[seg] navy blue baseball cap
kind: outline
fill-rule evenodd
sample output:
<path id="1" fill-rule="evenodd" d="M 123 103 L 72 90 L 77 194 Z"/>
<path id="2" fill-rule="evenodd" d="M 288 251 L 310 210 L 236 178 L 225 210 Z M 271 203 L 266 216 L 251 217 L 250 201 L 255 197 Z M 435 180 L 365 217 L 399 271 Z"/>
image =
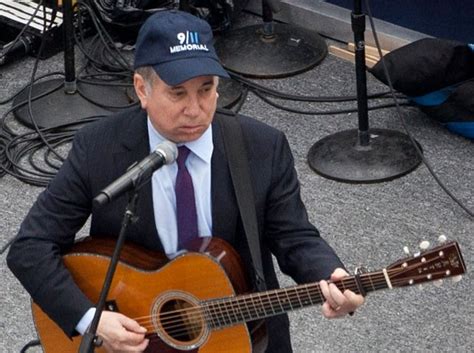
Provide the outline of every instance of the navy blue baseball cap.
<path id="1" fill-rule="evenodd" d="M 213 46 L 213 36 L 211 27 L 207 22 L 186 12 L 174 10 L 159 11 L 148 18 L 140 29 L 136 43 L 134 69 L 145 66 L 152 66 L 160 78 L 168 85 L 175 86 L 195 77 L 208 75 L 213 76 L 230 77 L 220 63 Z"/>

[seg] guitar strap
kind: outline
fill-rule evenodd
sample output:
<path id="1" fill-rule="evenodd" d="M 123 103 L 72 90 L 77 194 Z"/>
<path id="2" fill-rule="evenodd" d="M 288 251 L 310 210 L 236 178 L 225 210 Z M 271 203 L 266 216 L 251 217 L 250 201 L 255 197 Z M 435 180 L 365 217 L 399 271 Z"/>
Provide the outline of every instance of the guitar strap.
<path id="1" fill-rule="evenodd" d="M 235 114 L 230 112 L 222 114 L 220 119 L 218 119 L 220 128 L 223 136 L 225 151 L 228 159 L 230 172 L 242 221 L 254 268 L 256 288 L 260 291 L 266 290 L 265 280 L 261 258 L 260 240 L 257 222 L 253 190 L 250 178 L 250 170 L 248 162 L 248 157 L 244 142 L 242 130 Z"/>

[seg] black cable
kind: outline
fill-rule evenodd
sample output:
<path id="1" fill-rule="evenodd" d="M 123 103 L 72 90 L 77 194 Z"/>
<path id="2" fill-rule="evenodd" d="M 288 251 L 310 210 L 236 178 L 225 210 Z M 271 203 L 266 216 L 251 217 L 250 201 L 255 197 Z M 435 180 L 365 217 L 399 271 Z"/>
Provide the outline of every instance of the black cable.
<path id="1" fill-rule="evenodd" d="M 6 144 L 4 153 L 7 159 L 9 165 L 7 167 L 4 162 L 0 166 L 5 172 L 26 183 L 37 186 L 46 186 L 55 175 L 60 166 L 53 166 L 51 162 L 46 162 L 47 165 L 52 165 L 52 170 L 45 173 L 42 167 L 36 169 L 36 163 L 30 164 L 33 170 L 28 169 L 19 163 L 26 157 L 31 158 L 31 154 L 36 154 L 42 147 L 44 150 L 44 144 L 42 144 L 42 140 L 36 132 L 32 131 L 17 136 L 9 140 Z M 41 129 L 41 135 L 54 147 L 56 147 L 69 142 L 73 139 L 75 132 L 85 124 L 95 121 L 103 117 L 104 116 L 92 117 L 69 123 L 57 127 Z M 51 150 L 47 149 L 45 158 L 50 158 Z"/>
<path id="2" fill-rule="evenodd" d="M 0 101 L 0 105 L 3 105 L 8 103 L 24 92 L 27 87 L 28 86 L 25 86 L 11 96 L 4 99 L 5 100 Z M 35 83 L 36 82 L 46 77 L 47 77 L 55 75 L 64 75 L 63 73 L 57 72 L 52 72 L 54 73 L 49 73 L 38 77 L 35 79 Z M 34 100 L 38 98 L 36 97 L 32 99 Z"/>
<path id="3" fill-rule="evenodd" d="M 53 163 L 51 159 L 51 150 L 46 150 L 43 156 L 43 161 L 49 169 L 44 168 L 37 163 L 38 158 L 36 156 L 37 153 L 41 151 L 43 147 L 41 143 L 38 143 L 28 155 L 28 161 L 31 166 L 37 171 L 43 175 L 51 178 L 55 176 L 60 167 L 62 163 L 58 164 Z M 55 149 L 55 150 L 59 147 L 72 141 L 74 137 L 74 133 L 72 134 L 68 133 L 60 132 L 50 139 L 50 143 Z M 58 161 L 57 157 L 55 161 Z"/>
<path id="4" fill-rule="evenodd" d="M 52 169 L 59 170 L 62 164 L 61 162 L 56 159 L 58 158 L 54 158 L 55 156 L 51 154 L 49 150 L 47 150 L 43 159 L 46 164 Z M 63 145 L 67 144 L 72 143 L 76 130 L 66 133 L 64 133 L 64 135 L 55 145 L 57 148 L 62 146 Z M 59 162 L 59 164 L 56 163 Z M 34 165 L 33 162 L 32 165 Z M 39 168 L 38 166 L 37 169 Z"/>
<path id="5" fill-rule="evenodd" d="M 279 109 L 287 111 L 293 113 L 305 115 L 329 115 L 346 114 L 351 113 L 359 111 L 357 108 L 351 108 L 339 110 L 321 111 L 305 111 L 293 108 L 290 108 L 277 103 L 269 99 L 265 95 L 261 93 L 257 90 L 252 90 L 252 92 L 265 102 L 268 104 L 273 106 Z M 375 110 L 382 109 L 391 108 L 395 106 L 394 104 L 382 104 L 384 105 L 373 106 L 368 108 L 368 110 Z M 406 102 L 401 105 L 412 105 L 408 102 Z"/>
<path id="6" fill-rule="evenodd" d="M 132 77 L 130 72 L 126 73 L 114 73 L 115 78 L 111 77 L 109 73 L 99 73 L 85 74 L 80 77 L 78 81 L 92 85 L 114 86 L 115 87 L 129 87 L 129 88 L 133 87 L 133 83 L 127 83 L 116 79 L 120 76 L 122 80 L 125 79 L 131 79 Z M 91 80 L 88 78 L 94 78 L 97 77 L 104 77 L 99 81 L 95 80 Z"/>
<path id="7" fill-rule="evenodd" d="M 49 142 L 43 135 L 36 122 L 33 115 L 31 102 L 32 94 L 32 88 L 39 62 L 39 57 L 44 47 L 45 40 L 43 36 L 41 43 L 37 59 L 35 63 L 30 84 L 28 88 L 28 111 L 35 130 L 43 143 L 51 153 L 52 152 L 61 162 L 65 159 L 57 153 L 54 148 Z M 30 183 L 39 184 L 43 184 L 46 182 L 40 178 L 39 180 L 33 179 L 23 176 L 23 180 Z M 92 100 L 87 97 L 78 90 L 78 93 L 83 97 L 89 100 Z M 20 167 L 12 163 L 12 167 L 23 170 L 23 168 L 18 168 Z M 113 107 L 116 108 L 127 108 L 131 105 L 126 105 L 122 107 Z M 110 36 L 105 32 L 105 36 L 111 41 Z M 45 28 L 46 26 L 46 16 L 45 18 Z M 9 157 L 10 161 L 13 159 Z M 99 104 L 97 104 L 103 106 L 105 105 Z M 35 175 L 38 173 L 32 173 Z M 96 101 L 92 103 L 97 103 Z M 8 154 L 8 149 L 6 151 Z M 46 10 L 44 13 L 46 14 Z"/>
<path id="8" fill-rule="evenodd" d="M 30 151 L 40 146 L 41 148 L 41 142 L 36 139 L 21 140 L 24 136 L 20 135 L 8 143 L 5 151 L 7 158 L 11 165 L 7 172 L 12 175 L 21 180 L 34 185 L 42 185 L 48 181 L 47 176 L 37 172 L 29 170 L 22 166 L 20 163 L 24 155 L 29 155 Z"/>
<path id="9" fill-rule="evenodd" d="M 40 0 L 32 15 L 27 22 L 22 28 L 19 33 L 12 42 L 6 51 L 0 55 L 0 61 L 4 58 L 15 45 L 20 39 L 24 32 L 28 29 L 30 24 L 33 20 L 40 8 L 43 4 L 43 0 Z"/>
<path id="10" fill-rule="evenodd" d="M 34 186 L 38 186 L 42 187 L 46 186 L 55 175 L 60 166 L 48 160 L 51 158 L 51 150 L 46 149 L 44 158 L 45 164 L 51 167 L 51 171 L 46 170 L 42 167 L 37 165 L 33 159 L 35 154 L 44 149 L 44 146 L 40 140 L 39 135 L 33 131 L 5 140 L 2 135 L 4 133 L 0 130 L 0 136 L 2 156 L 8 159 L 8 163 L 2 161 L 0 167 L 4 172 L 9 174 L 21 181 Z M 71 142 L 77 130 L 83 125 L 97 120 L 103 118 L 103 116 L 98 116 L 83 119 L 75 122 L 67 123 L 61 126 L 50 128 L 45 128 L 41 130 L 42 136 L 46 139 L 55 147 Z M 34 170 L 27 169 L 19 164 L 26 157 L 30 160 L 30 164 Z M 0 250 L 0 254 L 3 254 L 16 237 L 12 237 Z M 55 162 L 59 161 L 56 158 Z"/>
<path id="11" fill-rule="evenodd" d="M 79 94 L 86 100 L 97 106 L 109 109 L 125 109 L 138 105 L 138 102 L 134 102 L 120 106 L 113 106 L 102 103 L 89 97 L 83 93 L 79 87 L 77 89 L 77 93 Z"/>
<path id="12" fill-rule="evenodd" d="M 0 131 L 6 129 L 10 134 L 15 135 L 13 131 L 8 129 L 8 128 L 5 124 L 6 118 L 11 112 L 27 104 L 27 101 L 23 101 L 11 107 L 4 113 L 0 119 Z M 30 98 L 33 101 L 42 98 L 62 87 L 62 83 L 59 85 L 54 87 L 49 89 L 49 90 Z M 35 77 L 34 84 L 44 78 L 51 76 L 62 75 L 64 76 L 64 74 L 59 72 L 55 72 L 46 74 L 36 78 Z M 20 90 L 16 95 L 16 96 L 23 92 L 29 87 L 30 83 Z"/>
<path id="13" fill-rule="evenodd" d="M 9 102 L 27 89 L 27 100 L 12 107 L 2 116 L 0 123 L 0 176 L 8 174 L 26 183 L 37 186 L 46 186 L 56 173 L 64 159 L 55 149 L 71 141 L 77 129 L 88 123 L 103 117 L 102 116 L 86 118 L 76 122 L 56 127 L 54 131 L 47 129 L 40 129 L 36 123 L 31 104 L 35 100 L 45 96 L 62 87 L 63 83 L 39 95 L 33 96 L 32 91 L 33 84 L 45 77 L 58 73 L 48 74 L 38 77 L 36 75 L 39 63 L 39 56 L 43 50 L 45 41 L 43 36 L 36 59 L 29 84 L 19 92 L 1 102 L 3 104 Z M 109 86 L 132 86 L 131 83 L 123 83 L 123 79 L 131 79 L 132 74 L 128 64 L 123 66 L 125 59 L 118 62 L 122 65 L 115 68 L 117 72 L 102 70 L 98 73 L 84 75 L 84 80 L 89 84 L 103 84 Z M 28 104 L 28 113 L 34 126 L 34 132 L 23 134 L 17 134 L 7 123 L 7 118 L 11 112 L 25 105 Z M 98 37 L 96 47 L 101 49 L 102 43 L 112 43 L 111 37 L 107 34 Z M 108 58 L 120 57 L 120 52 L 107 49 Z M 38 154 L 43 151 L 46 146 L 42 163 L 37 162 Z M 103 28 L 97 20 L 95 23 L 98 30 L 104 32 Z M 132 104 L 114 108 L 128 108 Z M 78 93 L 86 99 L 90 99 L 80 92 Z M 97 102 L 92 102 L 102 106 L 106 106 Z M 78 23 L 82 25 L 82 19 Z M 46 29 L 46 19 L 44 18 L 45 24 Z M 24 163 L 28 162 L 29 166 Z"/>
<path id="14" fill-rule="evenodd" d="M 0 122 L 0 153 L 1 151 L 0 158 L 1 167 L 0 170 L 0 176 L 5 175 L 6 171 L 11 166 L 5 153 L 8 142 L 17 135 L 12 129 L 10 129 L 6 122 L 8 117 L 11 112 L 27 104 L 26 100 L 25 102 L 21 102 L 13 106 L 2 115 Z M 48 91 L 46 91 L 39 95 L 32 97 L 32 101 L 38 99 L 47 95 L 62 86 L 62 83 L 60 86 L 54 87 Z M 55 75 L 58 73 L 51 73 L 53 74 L 43 75 L 41 78 L 51 75 Z"/>
<path id="15" fill-rule="evenodd" d="M 286 93 L 282 93 L 278 91 L 264 86 L 256 83 L 240 75 L 236 74 L 232 72 L 229 73 L 231 77 L 254 91 L 259 91 L 277 98 L 288 100 L 310 102 L 332 102 L 336 103 L 349 101 L 353 101 L 357 100 L 357 96 L 319 96 L 321 97 L 307 96 L 295 95 Z M 369 95 L 368 94 L 368 98 L 375 99 L 381 99 L 386 97 L 391 92 L 382 92 Z"/>
<path id="16" fill-rule="evenodd" d="M 102 64 L 100 61 L 96 60 L 95 56 L 88 51 L 92 51 L 93 54 L 95 50 L 91 50 L 87 48 L 86 48 L 84 44 L 85 38 L 83 38 L 81 33 L 81 39 L 77 38 L 77 37 L 74 31 L 76 45 L 87 60 L 87 64 L 85 65 L 93 65 L 99 68 Z M 89 44 L 89 47 L 95 48 L 94 43 L 100 40 L 99 35 L 95 35 Z"/>
<path id="17" fill-rule="evenodd" d="M 74 31 L 76 43 L 87 59 L 87 62 L 83 69 L 87 71 L 89 65 L 99 72 L 92 74 L 88 74 L 79 76 L 78 81 L 90 84 L 109 86 L 123 86 L 132 87 L 132 74 L 131 65 L 118 49 L 114 43 L 111 37 L 105 29 L 90 6 L 84 0 L 77 3 L 81 15 L 83 10 L 87 11 L 95 27 L 97 34 L 92 40 L 89 47 L 92 52 L 88 52 L 86 46 L 82 44 L 84 41 L 82 27 L 80 27 L 80 34 L 79 38 Z M 108 109 L 126 109 L 139 103 L 130 97 L 130 104 L 126 104 L 121 106 L 109 106 L 83 93 L 78 85 L 78 93 L 85 99 L 95 105 Z M 103 77 L 101 81 L 93 80 L 89 80 L 92 78 Z M 124 79 L 128 79 L 128 83 L 123 82 Z M 90 79 L 84 79 L 85 76 Z"/>
<path id="18" fill-rule="evenodd" d="M 381 49 L 374 23 L 371 11 L 369 4 L 369 0 L 365 0 L 365 3 L 369 17 L 371 27 L 376 45 L 381 61 L 384 73 L 386 79 L 392 96 L 394 101 L 397 113 L 398 118 L 399 118 L 406 133 L 409 137 L 412 143 L 420 157 L 432 176 L 441 188 L 445 191 L 447 195 L 461 207 L 471 218 L 474 218 L 474 213 L 466 206 L 447 188 L 434 171 L 430 163 L 424 156 L 420 148 L 412 135 L 409 130 L 405 120 L 403 116 L 397 99 L 395 95 L 395 91 L 393 87 L 392 83 Z"/>
<path id="19" fill-rule="evenodd" d="M 32 347 L 39 346 L 41 344 L 39 340 L 35 339 L 37 340 L 32 340 L 28 343 L 21 349 L 20 353 L 25 353 L 28 349 Z M 2 252 L 4 251 L 0 252 L 0 253 L 4 253 Z"/>
<path id="20" fill-rule="evenodd" d="M 241 109 L 243 105 L 246 101 L 247 96 L 249 91 L 248 88 L 244 87 L 241 95 L 238 101 L 238 102 L 230 109 L 236 113 L 240 112 Z"/>
<path id="21" fill-rule="evenodd" d="M 82 7 L 87 10 L 97 31 L 97 33 L 100 38 L 104 48 L 108 52 L 109 52 L 118 64 L 121 69 L 124 70 L 132 71 L 132 68 L 128 61 L 116 47 L 112 38 L 98 18 L 92 8 L 84 1 L 80 1 L 75 5 Z M 77 43 L 77 37 L 76 40 Z"/>
<path id="22" fill-rule="evenodd" d="M 34 63 L 33 71 L 31 76 L 30 83 L 28 87 L 28 96 L 27 100 L 28 104 L 28 112 L 30 119 L 34 126 L 34 128 L 38 135 L 43 141 L 47 148 L 52 150 L 52 152 L 56 154 L 61 160 L 63 158 L 58 154 L 56 152 L 43 137 L 35 119 L 33 114 L 32 101 L 32 91 L 35 80 L 36 73 L 38 68 L 40 58 L 46 42 L 46 36 L 43 34 L 41 42 L 36 59 Z M 43 5 L 44 16 L 43 18 L 44 22 L 45 34 L 50 28 L 49 26 L 47 29 L 46 5 Z M 54 9 L 52 17 L 56 16 L 57 9 Z M 51 22 L 50 27 L 54 24 Z"/>
<path id="23" fill-rule="evenodd" d="M 15 240 L 17 236 L 16 234 L 15 236 L 14 236 L 8 240 L 6 244 L 0 249 L 0 255 L 2 255 L 9 247 Z M 24 346 L 27 348 L 29 347 Z"/>

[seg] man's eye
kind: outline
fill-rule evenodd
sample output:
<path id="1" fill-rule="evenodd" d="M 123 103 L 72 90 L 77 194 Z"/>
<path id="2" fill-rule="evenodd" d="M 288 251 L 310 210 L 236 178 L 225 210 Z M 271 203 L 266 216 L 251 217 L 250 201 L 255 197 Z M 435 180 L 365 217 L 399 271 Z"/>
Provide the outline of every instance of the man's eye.
<path id="1" fill-rule="evenodd" d="M 201 88 L 201 92 L 205 93 L 211 91 L 212 89 L 212 87 L 211 86 L 208 86 Z"/>

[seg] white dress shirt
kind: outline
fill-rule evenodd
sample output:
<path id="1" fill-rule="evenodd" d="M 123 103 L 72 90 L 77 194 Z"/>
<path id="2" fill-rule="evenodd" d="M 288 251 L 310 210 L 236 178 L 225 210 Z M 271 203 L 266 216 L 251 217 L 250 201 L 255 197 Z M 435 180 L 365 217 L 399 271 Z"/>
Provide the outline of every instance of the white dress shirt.
<path id="1" fill-rule="evenodd" d="M 186 161 L 186 166 L 192 178 L 195 195 L 198 225 L 198 233 L 200 237 L 211 236 L 212 232 L 211 193 L 211 161 L 213 149 L 212 132 L 212 126 L 211 125 L 199 139 L 183 144 L 189 148 L 191 152 Z M 171 257 L 176 254 L 178 241 L 177 236 L 177 222 L 169 220 L 176 220 L 176 208 L 175 185 L 178 168 L 176 162 L 156 170 L 152 177 L 153 204 L 156 228 L 166 254 Z M 159 144 L 165 140 L 155 129 L 148 118 L 148 132 L 151 152 Z"/>

